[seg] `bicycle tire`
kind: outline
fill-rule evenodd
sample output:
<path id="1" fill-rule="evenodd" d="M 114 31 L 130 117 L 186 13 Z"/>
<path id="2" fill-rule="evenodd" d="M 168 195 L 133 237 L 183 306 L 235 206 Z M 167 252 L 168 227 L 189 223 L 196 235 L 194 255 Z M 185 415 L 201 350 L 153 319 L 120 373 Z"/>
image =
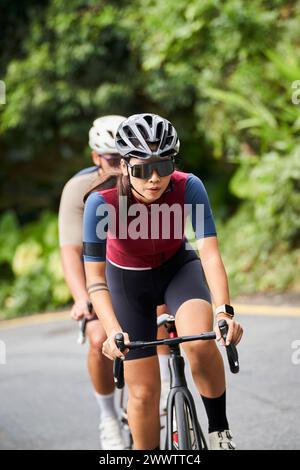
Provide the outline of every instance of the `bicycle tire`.
<path id="1" fill-rule="evenodd" d="M 167 413 L 167 431 L 165 449 L 172 450 L 207 450 L 208 448 L 204 435 L 198 420 L 195 404 L 192 395 L 188 389 L 181 389 L 171 395 Z M 177 427 L 177 421 L 179 424 Z"/>
<path id="2" fill-rule="evenodd" d="M 177 431 L 178 439 L 178 450 L 191 450 L 192 446 L 189 423 L 187 407 L 187 403 L 183 394 L 179 392 L 175 395 L 174 402 L 174 406 L 175 418 L 177 426 L 176 431 L 173 428 L 172 433 L 173 435 Z"/>

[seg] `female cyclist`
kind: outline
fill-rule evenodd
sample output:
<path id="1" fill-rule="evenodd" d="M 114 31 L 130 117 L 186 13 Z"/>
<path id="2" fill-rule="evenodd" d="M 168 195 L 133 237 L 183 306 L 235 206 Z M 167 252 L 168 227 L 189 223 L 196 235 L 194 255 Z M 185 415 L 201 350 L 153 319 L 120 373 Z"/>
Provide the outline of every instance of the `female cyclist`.
<path id="1" fill-rule="evenodd" d="M 159 406 L 160 386 L 159 367 L 155 348 L 121 353 L 116 346 L 114 338 L 116 333 L 123 332 L 126 341 L 142 340 L 150 341 L 156 338 L 156 305 L 166 303 L 171 314 L 175 316 L 178 335 L 191 335 L 212 329 L 214 322 L 211 295 L 216 307 L 216 318 L 225 318 L 229 326 L 228 343 L 238 344 L 243 334 L 242 328 L 234 319 L 229 294 L 227 277 L 218 246 L 215 226 L 207 194 L 202 181 L 192 174 L 174 171 L 174 157 L 179 151 L 179 142 L 175 128 L 165 119 L 155 114 L 136 114 L 122 122 L 116 135 L 116 148 L 123 157 L 121 164 L 122 175 L 117 188 L 93 192 L 87 199 L 84 212 L 84 258 L 88 291 L 95 310 L 107 334 L 107 339 L 103 345 L 103 353 L 109 358 L 121 357 L 125 358 L 124 369 L 129 394 L 128 413 L 135 449 L 158 449 L 160 436 Z M 185 343 L 184 349 L 190 364 L 195 384 L 201 396 L 208 416 L 210 449 L 234 449 L 234 445 L 226 416 L 224 367 L 221 355 L 214 341 Z M 190 213 L 200 259 L 187 243 L 184 234 L 184 223 L 187 212 Z M 217 340 L 222 339 L 216 324 Z"/>
<path id="2" fill-rule="evenodd" d="M 82 231 L 84 204 L 83 200 L 86 193 L 93 188 L 98 190 L 111 188 L 116 186 L 117 176 L 121 172 L 119 168 L 121 156 L 117 152 L 115 145 L 115 138 L 119 125 L 127 118 L 117 115 L 110 115 L 97 118 L 94 122 L 89 132 L 89 145 L 92 151 L 91 155 L 94 165 L 84 169 L 77 173 L 66 183 L 62 194 L 59 211 L 59 237 L 62 262 L 66 281 L 74 299 L 74 304 L 71 310 L 71 318 L 76 321 L 81 320 L 84 316 L 87 320 L 86 333 L 89 340 L 89 348 L 87 364 L 100 414 L 99 427 L 100 444 L 102 449 L 118 450 L 124 448 L 114 405 L 114 384 L 112 370 L 112 363 L 101 352 L 103 343 L 106 338 L 105 332 L 94 311 L 90 312 L 88 306 L 89 297 L 86 288 L 85 274 L 82 259 Z M 169 384 L 168 357 L 168 351 L 160 350 L 159 358 L 162 383 L 161 408 L 165 407 Z M 166 306 L 157 306 L 157 314 L 166 312 Z M 164 337 L 161 330 L 160 337 Z"/>

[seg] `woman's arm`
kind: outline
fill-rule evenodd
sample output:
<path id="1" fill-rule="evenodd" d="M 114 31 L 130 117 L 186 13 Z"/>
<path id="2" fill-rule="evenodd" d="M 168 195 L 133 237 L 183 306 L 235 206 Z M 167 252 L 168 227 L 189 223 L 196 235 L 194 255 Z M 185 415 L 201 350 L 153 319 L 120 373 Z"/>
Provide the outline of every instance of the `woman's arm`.
<path id="1" fill-rule="evenodd" d="M 105 275 L 106 257 L 106 237 L 102 231 L 98 234 L 97 226 L 103 217 L 98 211 L 99 206 L 105 203 L 104 198 L 96 192 L 90 194 L 85 204 L 83 222 L 83 253 L 87 290 L 94 309 L 106 332 L 108 339 L 104 342 L 102 351 L 104 355 L 112 359 L 119 357 L 123 358 L 126 351 L 122 354 L 116 346 L 114 338 L 116 333 L 122 332 L 122 329 L 115 315 L 110 294 L 108 288 Z M 125 342 L 129 340 L 127 333 L 124 333 Z"/>
<path id="2" fill-rule="evenodd" d="M 218 246 L 217 236 L 212 237 L 208 237 L 197 240 L 197 246 L 205 276 L 215 305 L 217 307 L 223 304 L 230 304 L 230 298 L 227 275 L 225 269 Z M 238 344 L 243 334 L 243 330 L 240 324 L 233 319 L 231 319 L 225 312 L 217 315 L 217 320 L 224 318 L 228 324 L 229 328 L 227 339 L 227 345 L 231 342 Z M 216 324 L 215 330 L 217 334 L 217 340 L 221 339 L 220 331 Z"/>
<path id="3" fill-rule="evenodd" d="M 81 258 L 82 248 L 81 246 L 71 245 L 64 245 L 60 247 L 61 257 L 65 280 L 71 292 L 74 302 L 70 314 L 71 318 L 77 321 L 85 317 L 90 320 L 94 316 L 94 312 L 89 312 L 87 302 L 89 299 L 86 287 L 84 269 Z"/>
<path id="4" fill-rule="evenodd" d="M 197 240 L 197 246 L 203 268 L 213 299 L 213 301 L 216 307 L 223 304 L 230 304 L 230 297 L 227 276 L 218 245 L 217 237 L 213 236 Z"/>
<path id="5" fill-rule="evenodd" d="M 83 210 L 81 179 L 72 177 L 64 187 L 61 197 L 59 209 L 58 223 L 59 233 L 59 241 L 62 265 L 66 282 L 71 292 L 74 302 L 70 314 L 74 320 L 79 320 L 85 316 L 88 320 L 94 316 L 94 312 L 89 312 L 87 301 L 88 301 L 88 294 L 86 289 L 84 269 L 82 262 L 82 208 Z"/>
<path id="6" fill-rule="evenodd" d="M 118 323 L 113 310 L 111 298 L 107 286 L 105 273 L 106 261 L 106 235 L 98 234 L 97 229 L 98 224 L 102 221 L 103 216 L 97 214 L 100 206 L 105 203 L 103 196 L 96 192 L 90 194 L 85 204 L 83 218 L 83 255 L 86 280 L 86 287 L 94 309 L 104 328 L 109 337 L 116 329 L 119 333 L 121 330 L 119 323 Z"/>
<path id="7" fill-rule="evenodd" d="M 106 262 L 86 262 L 84 263 L 86 275 L 87 288 L 91 302 L 96 313 L 104 328 L 108 338 L 103 345 L 103 354 L 104 354 L 111 359 L 118 357 L 124 358 L 124 354 L 117 349 L 114 339 L 116 334 L 122 332 L 122 329 L 115 315 L 109 290 L 107 286 L 105 271 Z M 124 332 L 125 342 L 129 340 L 128 335 Z"/>
<path id="8" fill-rule="evenodd" d="M 90 300 L 91 300 L 94 309 L 106 332 L 107 336 L 111 336 L 114 332 L 118 332 L 122 331 L 119 322 L 118 322 L 113 309 L 111 298 L 107 285 L 105 274 L 105 262 L 85 262 L 84 264 L 86 276 L 86 284 Z"/>

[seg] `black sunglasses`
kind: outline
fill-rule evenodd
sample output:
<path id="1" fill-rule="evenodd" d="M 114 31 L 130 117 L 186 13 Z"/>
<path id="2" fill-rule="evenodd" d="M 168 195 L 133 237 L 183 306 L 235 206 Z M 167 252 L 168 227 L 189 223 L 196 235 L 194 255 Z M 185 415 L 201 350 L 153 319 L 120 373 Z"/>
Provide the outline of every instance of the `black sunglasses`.
<path id="1" fill-rule="evenodd" d="M 149 179 L 151 176 L 154 170 L 156 170 L 160 177 L 168 176 L 174 172 L 175 167 L 175 163 L 173 159 L 171 160 L 158 161 L 147 163 L 141 164 L 131 165 L 125 160 L 126 164 L 131 168 L 131 172 L 132 176 L 137 178 L 144 179 Z"/>

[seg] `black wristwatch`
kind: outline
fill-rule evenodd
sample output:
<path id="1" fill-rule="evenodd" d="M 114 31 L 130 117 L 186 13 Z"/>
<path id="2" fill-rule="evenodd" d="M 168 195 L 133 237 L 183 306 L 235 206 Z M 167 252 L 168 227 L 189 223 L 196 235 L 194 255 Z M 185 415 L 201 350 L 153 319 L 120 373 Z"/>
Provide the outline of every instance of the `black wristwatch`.
<path id="1" fill-rule="evenodd" d="M 227 304 L 223 304 L 215 309 L 215 315 L 217 315 L 221 313 L 224 313 L 232 318 L 234 315 L 234 309 L 231 305 Z"/>

